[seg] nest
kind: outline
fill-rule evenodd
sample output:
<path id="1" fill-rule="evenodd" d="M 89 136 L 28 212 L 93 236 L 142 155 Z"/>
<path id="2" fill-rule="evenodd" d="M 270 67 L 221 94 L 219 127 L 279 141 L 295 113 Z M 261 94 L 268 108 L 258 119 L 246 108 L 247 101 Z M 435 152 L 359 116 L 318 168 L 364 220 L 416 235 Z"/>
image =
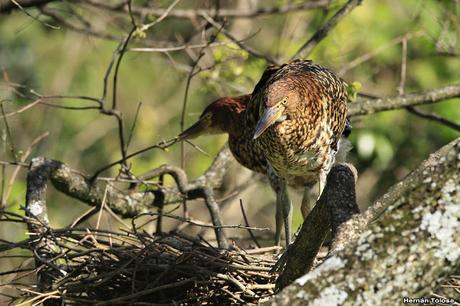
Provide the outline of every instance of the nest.
<path id="1" fill-rule="evenodd" d="M 237 304 L 254 304 L 267 299 L 274 293 L 276 274 L 272 272 L 280 247 L 271 247 L 242 250 L 235 246 L 229 252 L 215 248 L 205 240 L 187 236 L 181 233 L 151 234 L 136 230 L 117 232 L 76 228 L 67 228 L 55 230 L 49 229 L 35 239 L 9 244 L 5 247 L 0 247 L 0 254 L 19 248 L 25 248 L 30 250 L 38 268 L 17 270 L 13 284 L 24 277 L 24 273 L 38 272 L 42 288 L 31 285 L 22 284 L 16 287 L 19 293 L 11 302 L 39 304 L 46 300 L 63 300 L 67 304 L 89 304 L 106 305 L 115 304 L 146 305 L 186 305 L 205 304 L 210 305 Z M 26 222 L 18 216 L 9 216 L 17 222 Z M 37 258 L 41 258 L 41 264 L 37 265 Z M 41 250 L 37 245 L 47 246 Z M 43 258 L 50 259 L 43 263 Z"/>

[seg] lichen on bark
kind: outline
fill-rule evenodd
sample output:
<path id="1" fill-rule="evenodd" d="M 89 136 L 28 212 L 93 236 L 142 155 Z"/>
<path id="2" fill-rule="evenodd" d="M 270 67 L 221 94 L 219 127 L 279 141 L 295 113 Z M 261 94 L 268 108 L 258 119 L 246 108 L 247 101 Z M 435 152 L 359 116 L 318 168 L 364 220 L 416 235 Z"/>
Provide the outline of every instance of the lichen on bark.
<path id="1" fill-rule="evenodd" d="M 417 169 L 395 187 L 390 190 L 388 195 L 382 198 L 366 213 L 358 217 L 371 221 L 375 217 L 379 217 L 360 233 L 359 238 L 329 258 L 321 265 L 280 292 L 270 303 L 282 305 L 316 305 L 320 303 L 331 305 L 348 305 L 355 304 L 378 305 L 393 305 L 400 304 L 405 296 L 416 297 L 427 296 L 446 276 L 460 266 L 460 188 L 460 139 L 457 139 L 435 153 Z"/>

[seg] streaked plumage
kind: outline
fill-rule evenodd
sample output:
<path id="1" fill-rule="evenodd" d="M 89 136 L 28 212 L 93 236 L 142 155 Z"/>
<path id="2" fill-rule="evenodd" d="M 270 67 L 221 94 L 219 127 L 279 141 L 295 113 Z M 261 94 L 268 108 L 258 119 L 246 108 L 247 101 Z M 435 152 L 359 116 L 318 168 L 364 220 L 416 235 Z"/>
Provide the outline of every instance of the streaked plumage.
<path id="1" fill-rule="evenodd" d="M 276 239 L 278 244 L 283 221 L 285 225 L 286 243 L 290 242 L 290 202 L 287 192 L 287 184 L 298 187 L 312 187 L 319 179 L 324 187 L 326 177 L 334 161 L 342 133 L 349 134 L 350 129 L 345 130 L 347 109 L 346 104 L 347 98 L 346 83 L 325 68 L 308 61 L 296 61 L 280 66 L 271 66 L 266 69 L 251 95 L 220 98 L 209 105 L 203 112 L 198 121 L 179 136 L 180 139 L 190 139 L 202 134 L 229 133 L 229 147 L 238 162 L 249 169 L 268 175 L 272 187 L 277 194 Z M 267 116 L 267 109 L 269 114 L 276 117 Z"/>
<path id="2" fill-rule="evenodd" d="M 280 119 L 268 126 L 256 139 L 256 143 L 262 150 L 266 158 L 277 174 L 286 179 L 290 180 L 302 178 L 306 185 L 313 184 L 317 181 L 319 175 L 326 176 L 334 161 L 335 154 L 338 150 L 338 143 L 345 129 L 347 109 L 347 87 L 346 83 L 329 70 L 321 66 L 308 61 L 295 61 L 282 66 L 271 74 L 263 83 L 259 82 L 248 105 L 247 122 L 260 121 L 263 113 L 278 106 L 282 109 L 277 115 Z"/>

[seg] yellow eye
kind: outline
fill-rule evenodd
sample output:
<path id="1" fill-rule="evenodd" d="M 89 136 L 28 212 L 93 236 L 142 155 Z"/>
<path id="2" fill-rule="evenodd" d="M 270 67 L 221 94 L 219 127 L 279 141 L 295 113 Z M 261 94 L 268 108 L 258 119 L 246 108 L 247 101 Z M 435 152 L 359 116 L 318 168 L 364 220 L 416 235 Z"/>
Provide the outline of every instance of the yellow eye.
<path id="1" fill-rule="evenodd" d="M 282 105 L 285 105 L 287 103 L 288 99 L 286 96 L 281 102 Z"/>

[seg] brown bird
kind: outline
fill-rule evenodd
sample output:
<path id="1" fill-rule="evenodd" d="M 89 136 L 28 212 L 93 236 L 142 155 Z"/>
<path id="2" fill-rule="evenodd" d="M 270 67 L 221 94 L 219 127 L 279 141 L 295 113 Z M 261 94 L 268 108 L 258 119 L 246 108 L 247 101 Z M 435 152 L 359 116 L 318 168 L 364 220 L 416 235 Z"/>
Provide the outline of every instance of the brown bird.
<path id="1" fill-rule="evenodd" d="M 280 190 L 286 190 L 287 183 L 292 181 L 300 183 L 306 187 L 310 187 L 319 181 L 319 196 L 321 194 L 326 182 L 327 175 L 335 161 L 336 154 L 340 151 L 347 150 L 347 146 L 339 142 L 347 126 L 347 84 L 332 72 L 326 68 L 306 60 L 297 60 L 280 67 L 264 80 L 260 81 L 253 93 L 246 112 L 248 122 L 257 121 L 253 137 L 256 142 L 256 146 L 263 152 L 268 164 L 269 169 L 279 177 L 281 182 Z M 286 243 L 290 243 L 291 229 L 291 204 L 286 192 L 281 210 L 285 227 Z M 302 206 L 304 213 L 307 201 L 303 201 Z"/>
<path id="2" fill-rule="evenodd" d="M 346 110 L 346 93 L 343 81 L 324 68 L 307 61 L 296 61 L 282 66 L 271 66 L 267 68 L 256 86 L 252 95 L 220 98 L 208 105 L 197 122 L 179 135 L 180 140 L 191 139 L 203 134 L 228 133 L 230 150 L 239 163 L 251 170 L 268 175 L 272 187 L 277 195 L 276 226 L 275 242 L 279 244 L 282 225 L 285 224 L 286 244 L 290 244 L 291 230 L 291 205 L 287 191 L 287 184 L 297 187 L 311 187 L 319 178 L 323 188 L 325 182 L 325 178 L 333 163 L 335 154 L 338 150 L 338 141 L 342 133 L 349 134 L 349 128 L 344 133 Z M 309 196 L 305 192 L 302 204 L 302 213 L 306 216 Z"/>
<path id="3" fill-rule="evenodd" d="M 216 100 L 206 107 L 197 122 L 184 131 L 178 136 L 180 140 L 189 140 L 205 134 L 213 134 L 226 133 L 230 136 L 228 140 L 230 150 L 237 161 L 245 167 L 251 170 L 268 176 L 270 183 L 276 194 L 277 199 L 275 243 L 279 245 L 281 231 L 283 224 L 283 217 L 281 209 L 287 195 L 286 190 L 279 189 L 284 185 L 280 179 L 268 166 L 265 156 L 261 150 L 261 146 L 257 146 L 253 138 L 256 121 L 247 122 L 246 109 L 251 98 L 251 94 L 235 97 L 224 97 Z"/>

